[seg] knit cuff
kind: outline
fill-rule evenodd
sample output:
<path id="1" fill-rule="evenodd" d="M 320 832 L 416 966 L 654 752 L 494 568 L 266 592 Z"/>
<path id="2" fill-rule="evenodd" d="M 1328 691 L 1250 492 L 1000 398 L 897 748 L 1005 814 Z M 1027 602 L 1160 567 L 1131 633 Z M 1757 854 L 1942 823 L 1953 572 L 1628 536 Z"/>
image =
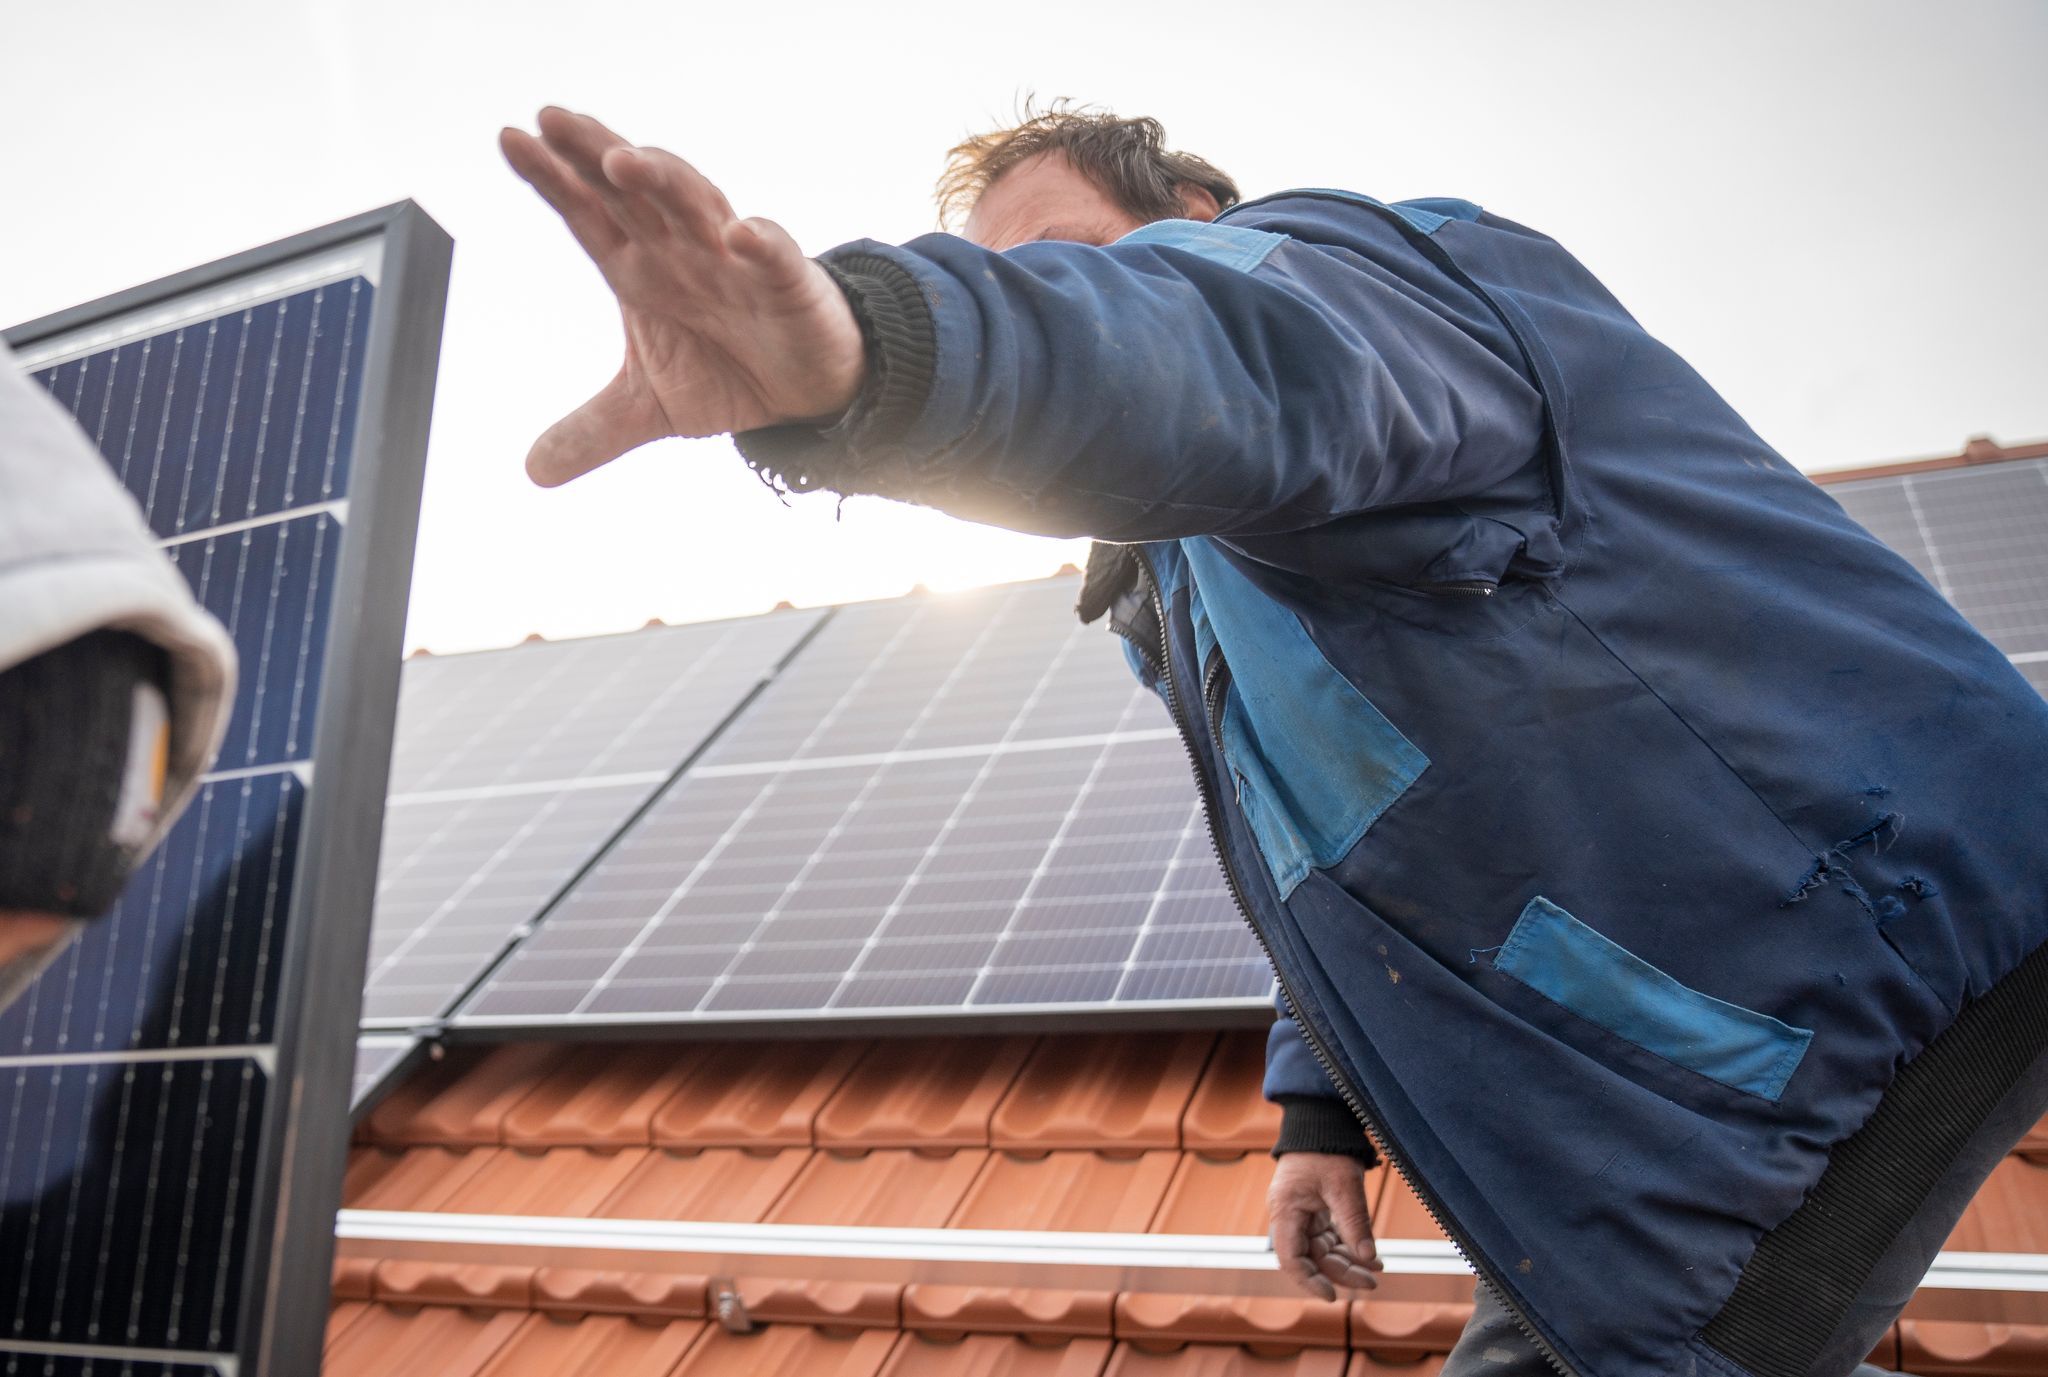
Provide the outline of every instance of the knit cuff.
<path id="1" fill-rule="evenodd" d="M 137 730 L 139 685 L 151 685 L 160 698 L 167 671 L 161 650 L 126 631 L 96 631 L 0 672 L 0 908 L 84 919 L 100 915 L 114 904 L 137 857 L 137 842 L 123 822 L 138 807 L 152 813 L 162 793 L 161 770 L 153 770 L 138 793 L 130 739 Z"/>
<path id="2" fill-rule="evenodd" d="M 1341 1100 L 1315 1096 L 1278 1096 L 1275 1100 L 1283 1109 L 1282 1125 L 1271 1155 L 1276 1157 L 1293 1152 L 1311 1152 L 1351 1156 L 1368 1168 L 1378 1164 L 1378 1154 L 1357 1118 Z"/>
<path id="3" fill-rule="evenodd" d="M 783 425 L 738 432 L 732 437 L 743 458 L 772 486 L 782 491 L 804 492 L 825 488 L 846 492 L 884 492 L 892 486 L 887 470 L 902 467 L 901 441 L 921 415 L 932 390 L 937 354 L 936 326 L 921 287 L 914 275 L 892 260 L 878 254 L 851 252 L 820 262 L 845 295 L 860 330 L 867 356 L 867 377 L 851 408 L 831 426 Z"/>

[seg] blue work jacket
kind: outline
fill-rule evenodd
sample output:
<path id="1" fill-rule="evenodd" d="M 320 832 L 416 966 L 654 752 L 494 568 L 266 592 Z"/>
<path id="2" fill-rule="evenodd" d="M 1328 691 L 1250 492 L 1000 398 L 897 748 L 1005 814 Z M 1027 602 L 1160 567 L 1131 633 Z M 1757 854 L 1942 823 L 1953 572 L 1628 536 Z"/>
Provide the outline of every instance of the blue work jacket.
<path id="1" fill-rule="evenodd" d="M 739 437 L 750 462 L 789 487 L 883 493 L 1007 527 L 1103 541 L 1087 589 L 1185 735 L 1234 889 L 1275 967 L 1290 1016 L 1274 1028 L 1267 1092 L 1342 1097 L 1553 1361 L 1585 1377 L 1797 1375 L 1966 1129 L 2048 1040 L 2048 704 L 1924 579 L 1767 446 L 1704 381 L 1553 240 L 1459 200 L 1385 203 L 1313 189 L 1239 205 L 1215 223 L 1160 221 L 1106 247 L 1040 241 L 997 254 L 940 234 L 895 247 L 859 242 L 825 256 L 861 317 L 874 368 L 860 403 L 830 431 L 781 428 Z"/>

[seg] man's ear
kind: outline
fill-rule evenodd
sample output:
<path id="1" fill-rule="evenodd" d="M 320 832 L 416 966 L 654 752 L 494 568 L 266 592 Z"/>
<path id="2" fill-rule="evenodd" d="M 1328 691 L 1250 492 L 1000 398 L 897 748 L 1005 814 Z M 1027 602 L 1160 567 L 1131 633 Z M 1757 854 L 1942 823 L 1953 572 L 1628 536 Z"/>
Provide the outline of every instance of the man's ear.
<path id="1" fill-rule="evenodd" d="M 1220 212 L 1218 202 L 1210 192 L 1196 184 L 1184 182 L 1180 185 L 1179 190 L 1185 211 L 1184 218 L 1200 221 L 1213 221 Z"/>

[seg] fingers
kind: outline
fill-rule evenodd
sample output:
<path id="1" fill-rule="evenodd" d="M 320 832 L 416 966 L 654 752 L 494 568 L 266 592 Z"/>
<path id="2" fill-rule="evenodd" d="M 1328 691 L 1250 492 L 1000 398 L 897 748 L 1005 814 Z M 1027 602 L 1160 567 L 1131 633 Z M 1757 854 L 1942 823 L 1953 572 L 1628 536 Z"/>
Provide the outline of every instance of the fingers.
<path id="1" fill-rule="evenodd" d="M 1308 1250 L 1320 1273 L 1336 1285 L 1364 1290 L 1374 1289 L 1378 1284 L 1381 1265 L 1377 1259 L 1362 1259 L 1341 1239 L 1325 1217 L 1320 1216 L 1312 1225 Z"/>
<path id="2" fill-rule="evenodd" d="M 576 174 L 590 193 L 606 205 L 629 233 L 634 231 L 653 232 L 667 227 L 660 213 L 643 197 L 629 195 L 610 179 L 604 168 L 606 155 L 616 149 L 631 151 L 632 146 L 593 117 L 550 106 L 539 112 L 538 123 L 542 143 Z"/>
<path id="3" fill-rule="evenodd" d="M 1343 1187 L 1330 1190 L 1326 1195 L 1332 1225 L 1337 1236 L 1351 1257 L 1376 1271 L 1384 1268 L 1378 1257 L 1370 1214 L 1363 1190 L 1363 1170 L 1354 1178 L 1347 1176 Z"/>
<path id="4" fill-rule="evenodd" d="M 556 487 L 596 468 L 641 445 L 670 434 L 670 428 L 646 393 L 630 387 L 623 370 L 612 382 L 582 406 L 550 427 L 533 446 L 526 461 L 528 476 L 543 487 Z"/>
<path id="5" fill-rule="evenodd" d="M 1309 1213 L 1304 1210 L 1287 1209 L 1274 1211 L 1270 1237 L 1282 1273 L 1301 1290 L 1314 1297 L 1325 1300 L 1335 1300 L 1334 1284 L 1321 1273 L 1316 1259 L 1310 1255 Z"/>
<path id="6" fill-rule="evenodd" d="M 723 193 L 685 160 L 658 148 L 613 149 L 605 154 L 601 165 L 606 176 L 619 190 L 644 196 L 678 233 L 710 246 L 725 243 L 725 230 L 736 218 Z"/>
<path id="7" fill-rule="evenodd" d="M 515 172 L 541 195 L 560 215 L 580 244 L 594 259 L 603 257 L 624 240 L 624 233 L 606 206 L 553 151 L 524 131 L 508 127 L 500 133 L 500 149 Z"/>

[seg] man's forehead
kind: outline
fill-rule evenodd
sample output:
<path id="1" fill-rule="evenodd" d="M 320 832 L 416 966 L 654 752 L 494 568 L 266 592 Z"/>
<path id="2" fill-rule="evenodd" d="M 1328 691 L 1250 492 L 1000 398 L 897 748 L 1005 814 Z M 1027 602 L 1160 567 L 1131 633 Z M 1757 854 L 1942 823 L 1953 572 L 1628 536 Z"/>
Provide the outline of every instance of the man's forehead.
<path id="1" fill-rule="evenodd" d="M 1000 174 L 971 209 L 963 227 L 964 237 L 986 246 L 1005 248 L 1047 237 L 1099 243 L 1116 236 L 1117 207 L 1059 152 L 1038 153 Z"/>

